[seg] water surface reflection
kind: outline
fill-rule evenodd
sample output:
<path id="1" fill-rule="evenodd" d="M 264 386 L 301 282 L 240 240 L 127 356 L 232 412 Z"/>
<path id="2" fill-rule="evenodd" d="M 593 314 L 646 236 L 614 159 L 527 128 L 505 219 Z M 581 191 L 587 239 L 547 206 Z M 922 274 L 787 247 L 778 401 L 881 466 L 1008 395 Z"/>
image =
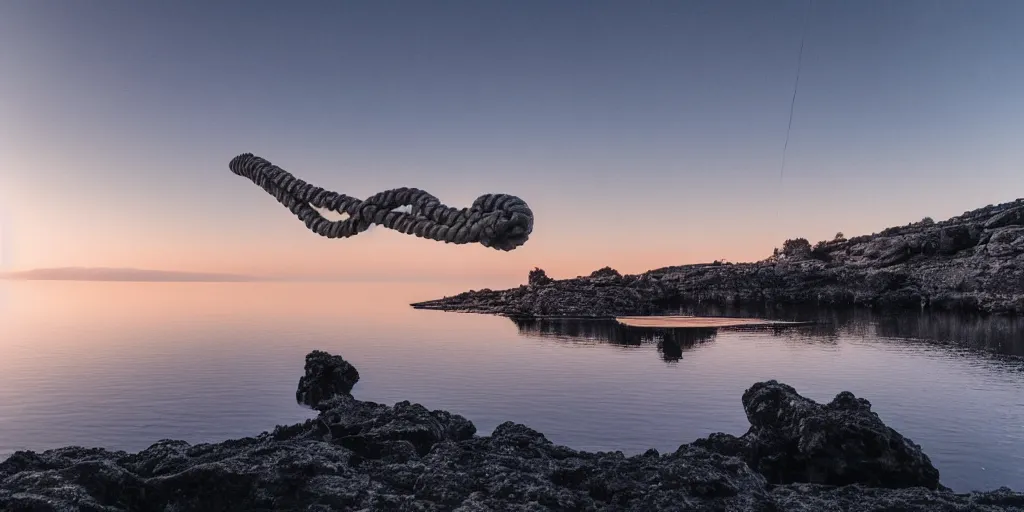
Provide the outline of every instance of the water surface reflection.
<path id="1" fill-rule="evenodd" d="M 922 446 L 942 473 L 943 483 L 958 490 L 1024 485 L 1024 372 L 1020 372 L 1021 328 L 1020 320 L 916 314 L 893 317 L 862 311 L 792 310 L 757 311 L 707 308 L 692 313 L 819 321 L 816 325 L 778 329 L 654 330 L 627 328 L 613 323 L 545 320 L 526 322 L 491 316 L 414 310 L 407 304 L 462 291 L 480 283 L 109 283 L 27 282 L 0 284 L 0 338 L 0 459 L 18 449 L 43 449 L 72 444 L 137 451 L 164 437 L 202 443 L 244 436 L 309 417 L 309 411 L 295 405 L 294 392 L 306 352 L 317 348 L 342 355 L 358 368 L 362 377 L 353 392 L 358 398 L 383 403 L 407 400 L 465 415 L 484 434 L 508 419 L 536 428 L 554 442 L 585 450 L 619 450 L 632 455 L 653 447 L 664 452 L 716 431 L 742 435 L 749 425 L 739 400 L 744 390 L 758 380 L 779 379 L 816 401 L 827 401 L 844 389 L 869 399 L 884 421 Z"/>
<path id="2" fill-rule="evenodd" d="M 717 333 L 716 328 L 641 328 L 625 326 L 612 320 L 529 319 L 512 319 L 521 335 L 559 340 L 572 343 L 586 342 L 607 344 L 623 347 L 639 347 L 646 344 L 655 345 L 663 360 L 671 363 L 678 362 L 683 356 L 684 351 L 692 349 L 699 344 L 713 341 Z"/>
<path id="3" fill-rule="evenodd" d="M 775 307 L 751 306 L 693 305 L 676 306 L 665 314 L 673 314 L 704 316 L 756 317 L 774 320 L 816 322 L 811 326 L 790 329 L 794 333 L 804 333 L 815 338 L 845 335 L 875 336 L 892 339 L 913 340 L 1005 355 L 1024 357 L 1024 317 L 1014 316 L 970 314 L 928 311 L 881 312 L 863 308 L 845 308 L 839 309 L 798 306 Z"/>
<path id="4" fill-rule="evenodd" d="M 809 309 L 801 311 L 776 311 L 774 316 L 765 310 L 705 308 L 681 310 L 683 314 L 698 314 L 704 316 L 724 316 L 747 317 L 753 314 L 772 319 L 816 322 L 810 325 L 703 328 L 651 328 L 627 326 L 611 320 L 511 318 L 520 335 L 573 343 L 588 342 L 624 347 L 656 346 L 661 358 L 667 362 L 679 362 L 685 352 L 701 344 L 714 341 L 719 331 L 757 333 L 767 336 L 817 344 L 837 344 L 844 336 L 883 339 L 893 342 L 920 343 L 973 354 L 977 357 L 993 356 L 1009 362 L 1024 362 L 1024 319 L 998 316 L 963 315 L 944 313 L 881 314 L 867 310 L 839 310 Z"/>

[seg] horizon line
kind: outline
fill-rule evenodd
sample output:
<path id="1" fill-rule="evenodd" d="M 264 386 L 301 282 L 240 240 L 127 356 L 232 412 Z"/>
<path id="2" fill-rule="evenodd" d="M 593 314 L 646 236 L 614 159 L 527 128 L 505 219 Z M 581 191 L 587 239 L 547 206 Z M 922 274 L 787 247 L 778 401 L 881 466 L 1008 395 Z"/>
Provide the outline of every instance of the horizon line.
<path id="1" fill-rule="evenodd" d="M 267 282 L 361 282 L 384 281 L 449 281 L 467 278 L 492 277 L 510 278 L 510 275 L 468 276 L 342 276 L 333 275 L 307 276 L 283 276 L 279 275 L 265 276 L 215 272 L 205 272 L 109 267 L 51 267 L 12 271 L 0 271 L 0 281 L 69 281 L 92 282 L 199 282 L 222 283 Z"/>

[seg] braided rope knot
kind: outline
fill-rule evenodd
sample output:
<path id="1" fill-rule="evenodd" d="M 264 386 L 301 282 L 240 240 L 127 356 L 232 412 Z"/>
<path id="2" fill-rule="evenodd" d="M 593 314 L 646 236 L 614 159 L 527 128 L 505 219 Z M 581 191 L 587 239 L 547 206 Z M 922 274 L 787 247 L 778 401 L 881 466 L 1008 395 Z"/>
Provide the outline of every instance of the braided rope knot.
<path id="1" fill-rule="evenodd" d="M 417 188 L 401 188 L 384 191 L 362 200 L 321 188 L 305 182 L 266 160 L 246 152 L 232 159 L 228 166 L 234 174 L 247 178 L 267 192 L 305 223 L 306 227 L 315 233 L 328 238 L 347 238 L 363 232 L 374 224 L 423 238 L 457 244 L 477 243 L 499 250 L 510 251 L 526 243 L 533 227 L 533 214 L 526 202 L 515 196 L 504 194 L 488 194 L 478 197 L 469 208 L 457 209 L 446 206 L 431 194 Z M 349 215 L 346 219 L 335 221 L 328 220 L 321 215 L 317 208 Z M 405 206 L 412 207 L 409 213 L 394 210 Z"/>

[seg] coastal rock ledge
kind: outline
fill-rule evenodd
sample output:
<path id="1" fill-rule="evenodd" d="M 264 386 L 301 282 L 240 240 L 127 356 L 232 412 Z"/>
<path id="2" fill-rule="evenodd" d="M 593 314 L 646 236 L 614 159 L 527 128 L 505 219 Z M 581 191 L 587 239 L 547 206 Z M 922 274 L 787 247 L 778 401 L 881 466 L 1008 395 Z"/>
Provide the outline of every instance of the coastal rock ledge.
<path id="1" fill-rule="evenodd" d="M 553 444 L 540 433 L 524 425 L 505 421 L 488 436 L 477 436 L 475 426 L 462 416 L 403 401 L 391 406 L 356 400 L 348 393 L 359 374 L 345 359 L 317 351 L 308 355 L 298 398 L 320 411 L 317 418 L 252 437 L 213 444 L 193 444 L 165 439 L 138 453 L 72 446 L 43 452 L 19 451 L 0 464 L 0 511 L 214 511 L 327 510 L 506 511 L 621 511 L 971 511 L 1024 510 L 1024 495 L 1006 488 L 958 495 L 939 485 L 939 474 L 919 446 L 885 425 L 865 400 L 845 391 L 824 405 L 800 396 L 792 387 L 773 381 L 756 383 L 742 395 L 742 403 L 752 427 L 741 437 L 718 433 L 662 455 L 653 449 L 630 458 L 619 452 L 588 453 Z"/>
<path id="2" fill-rule="evenodd" d="M 813 245 L 803 237 L 787 241 L 765 260 L 749 263 L 720 262 L 660 268 L 637 275 L 622 275 L 607 266 L 587 276 L 561 280 L 551 279 L 539 268 L 528 275 L 528 284 L 508 290 L 481 290 L 413 304 L 415 308 L 495 314 L 517 317 L 606 317 L 657 314 L 668 305 L 689 303 L 755 305 L 809 304 L 823 306 L 863 306 L 890 309 L 920 308 L 989 313 L 1024 314 L 1024 198 L 1013 202 L 981 208 L 939 223 L 927 218 L 918 222 L 848 239 L 839 233 L 832 239 Z"/>

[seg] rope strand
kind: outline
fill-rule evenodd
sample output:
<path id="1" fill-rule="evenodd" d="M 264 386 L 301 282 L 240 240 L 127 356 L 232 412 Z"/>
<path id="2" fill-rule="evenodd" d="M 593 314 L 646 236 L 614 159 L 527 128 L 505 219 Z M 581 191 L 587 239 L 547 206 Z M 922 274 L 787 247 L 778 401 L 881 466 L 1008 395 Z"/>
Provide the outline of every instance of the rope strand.
<path id="1" fill-rule="evenodd" d="M 457 209 L 446 206 L 428 192 L 414 188 L 401 188 L 384 191 L 362 200 L 315 186 L 295 177 L 286 171 L 264 159 L 245 152 L 231 160 L 229 167 L 234 174 L 247 178 L 263 189 L 295 215 L 314 233 L 329 238 L 348 238 L 367 230 L 373 224 L 420 237 L 447 243 L 461 244 L 476 243 L 499 250 L 510 251 L 524 244 L 532 231 L 534 216 L 528 205 L 520 198 L 505 194 L 487 194 L 476 199 L 470 208 Z M 332 221 L 323 217 L 315 208 L 324 209 L 350 215 L 347 219 Z M 411 206 L 411 213 L 393 211 L 402 206 Z"/>

